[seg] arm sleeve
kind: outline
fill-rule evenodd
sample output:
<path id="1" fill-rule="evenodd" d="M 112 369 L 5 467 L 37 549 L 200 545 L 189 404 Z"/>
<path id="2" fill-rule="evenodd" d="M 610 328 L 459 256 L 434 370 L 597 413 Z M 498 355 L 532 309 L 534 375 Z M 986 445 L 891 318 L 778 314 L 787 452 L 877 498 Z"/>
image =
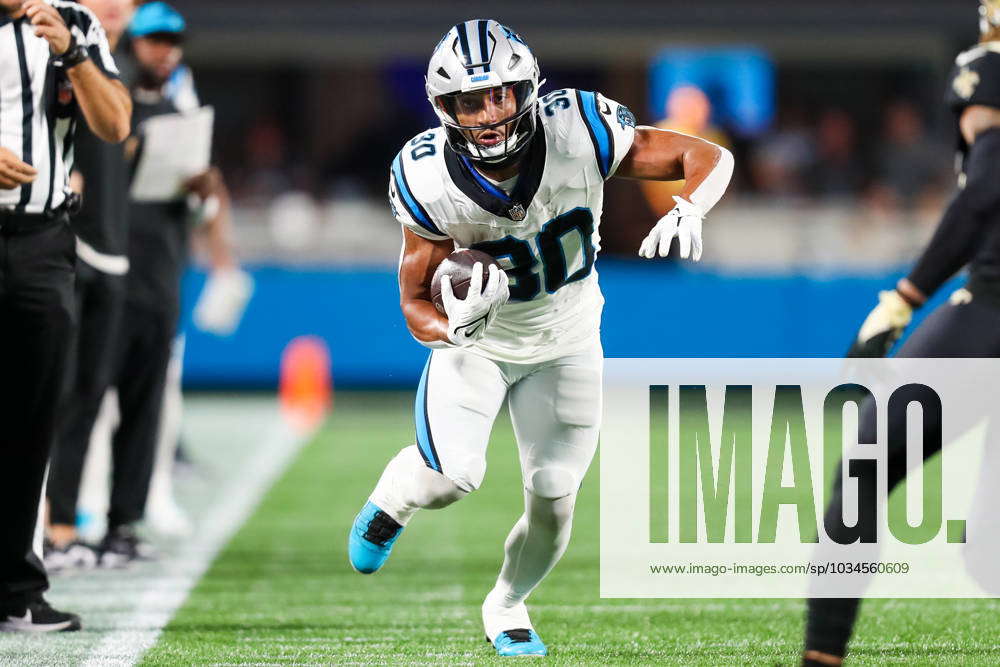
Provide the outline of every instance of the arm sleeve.
<path id="1" fill-rule="evenodd" d="M 707 214 L 719 201 L 724 194 L 731 180 L 735 165 L 732 153 L 724 147 L 705 141 L 720 151 L 718 161 L 713 169 L 690 195 L 690 202 L 699 207 L 703 214 Z"/>
<path id="2" fill-rule="evenodd" d="M 439 228 L 423 206 L 414 196 L 410 188 L 403 168 L 401 155 L 397 155 L 390 170 L 388 191 L 390 207 L 395 218 L 404 226 L 417 235 L 430 240 L 437 241 L 446 240 L 451 238 Z"/>
<path id="3" fill-rule="evenodd" d="M 1000 160 L 1000 128 L 993 128 L 980 135 L 970 149 L 965 172 L 966 178 L 964 187 L 957 193 L 946 210 L 930 242 L 918 260 L 908 279 L 927 296 L 931 295 L 945 282 L 972 259 L 990 222 L 995 220 L 1000 212 L 1000 190 L 997 186 L 998 169 L 997 165 Z"/>
<path id="4" fill-rule="evenodd" d="M 593 145 L 599 171 L 604 179 L 611 178 L 631 148 L 634 139 L 636 122 L 635 117 L 626 106 L 609 99 L 598 93 L 583 91 L 577 91 L 579 109 Z"/>

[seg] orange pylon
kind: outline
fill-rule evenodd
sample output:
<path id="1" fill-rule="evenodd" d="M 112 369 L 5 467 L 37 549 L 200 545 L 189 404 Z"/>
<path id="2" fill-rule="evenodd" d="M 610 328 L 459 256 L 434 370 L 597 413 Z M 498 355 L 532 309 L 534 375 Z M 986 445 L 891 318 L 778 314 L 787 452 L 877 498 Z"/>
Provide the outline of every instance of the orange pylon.
<path id="1" fill-rule="evenodd" d="M 310 430 L 319 426 L 332 407 L 333 397 L 330 356 L 328 348 L 324 340 L 316 336 L 300 336 L 289 342 L 282 354 L 280 373 L 279 395 L 282 412 L 292 425 L 303 430 Z"/>

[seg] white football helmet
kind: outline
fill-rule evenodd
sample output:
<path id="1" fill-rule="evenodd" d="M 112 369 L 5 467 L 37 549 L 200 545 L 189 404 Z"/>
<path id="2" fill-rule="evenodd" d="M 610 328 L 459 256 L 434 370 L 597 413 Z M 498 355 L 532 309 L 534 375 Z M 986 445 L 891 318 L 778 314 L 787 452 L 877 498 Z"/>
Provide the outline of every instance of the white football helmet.
<path id="1" fill-rule="evenodd" d="M 522 38 L 510 29 L 491 19 L 468 20 L 451 28 L 433 50 L 425 80 L 427 95 L 446 132 L 447 139 L 453 151 L 472 160 L 498 168 L 511 164 L 529 144 L 536 129 L 539 71 L 536 59 Z"/>

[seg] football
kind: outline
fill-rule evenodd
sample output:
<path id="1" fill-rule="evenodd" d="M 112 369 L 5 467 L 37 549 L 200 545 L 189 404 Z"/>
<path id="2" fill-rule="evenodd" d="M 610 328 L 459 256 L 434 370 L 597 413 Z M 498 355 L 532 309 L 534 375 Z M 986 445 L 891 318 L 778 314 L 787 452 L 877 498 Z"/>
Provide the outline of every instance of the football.
<path id="1" fill-rule="evenodd" d="M 499 263 L 491 256 L 481 251 L 469 249 L 461 249 L 452 253 L 441 262 L 435 271 L 432 279 L 431 290 L 432 301 L 439 312 L 445 315 L 445 311 L 441 294 L 441 280 L 444 275 L 450 275 L 454 295 L 460 299 L 466 298 L 469 288 L 473 267 L 477 262 L 483 264 L 483 288 L 485 289 L 489 274 L 489 265 L 495 265 L 500 268 Z"/>

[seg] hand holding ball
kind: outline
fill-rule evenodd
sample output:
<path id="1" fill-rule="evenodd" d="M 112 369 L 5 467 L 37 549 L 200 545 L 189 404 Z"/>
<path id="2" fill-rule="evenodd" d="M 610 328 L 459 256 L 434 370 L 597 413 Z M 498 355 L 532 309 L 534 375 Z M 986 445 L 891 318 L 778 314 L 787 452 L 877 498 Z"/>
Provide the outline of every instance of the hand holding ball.
<path id="1" fill-rule="evenodd" d="M 473 268 L 476 263 L 482 264 L 483 269 L 482 292 L 486 289 L 488 283 L 489 267 L 494 264 L 501 270 L 498 262 L 491 256 L 482 251 L 467 249 L 461 249 L 452 253 L 442 261 L 433 275 L 431 287 L 431 295 L 432 301 L 440 313 L 446 314 L 441 293 L 441 278 L 446 275 L 450 276 L 452 290 L 455 297 L 463 300 L 467 297 L 473 272 Z"/>

